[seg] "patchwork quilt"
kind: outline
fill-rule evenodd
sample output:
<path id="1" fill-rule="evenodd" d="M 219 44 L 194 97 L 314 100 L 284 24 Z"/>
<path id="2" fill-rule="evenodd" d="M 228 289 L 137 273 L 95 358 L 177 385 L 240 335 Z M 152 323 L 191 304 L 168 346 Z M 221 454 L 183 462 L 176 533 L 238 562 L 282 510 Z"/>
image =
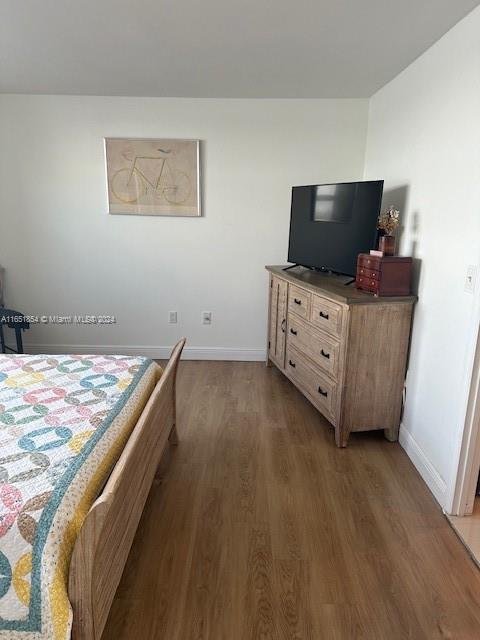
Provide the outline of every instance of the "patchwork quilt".
<path id="1" fill-rule="evenodd" d="M 84 355 L 56 356 L 0 355 L 0 640 L 63 640 L 70 637 L 72 614 L 67 591 L 69 564 L 74 544 L 84 518 L 108 477 L 161 374 L 161 368 L 151 360 L 139 357 Z"/>

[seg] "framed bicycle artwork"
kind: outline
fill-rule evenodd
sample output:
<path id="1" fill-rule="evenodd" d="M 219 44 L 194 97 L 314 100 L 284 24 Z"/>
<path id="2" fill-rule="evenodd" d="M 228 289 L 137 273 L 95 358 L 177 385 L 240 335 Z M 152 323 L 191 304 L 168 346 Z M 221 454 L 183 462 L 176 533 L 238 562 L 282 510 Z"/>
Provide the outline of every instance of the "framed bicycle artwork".
<path id="1" fill-rule="evenodd" d="M 172 216 L 201 216 L 200 194 L 199 140 L 163 139 L 141 139 L 105 138 L 105 153 L 108 188 L 109 214 L 159 215 Z"/>

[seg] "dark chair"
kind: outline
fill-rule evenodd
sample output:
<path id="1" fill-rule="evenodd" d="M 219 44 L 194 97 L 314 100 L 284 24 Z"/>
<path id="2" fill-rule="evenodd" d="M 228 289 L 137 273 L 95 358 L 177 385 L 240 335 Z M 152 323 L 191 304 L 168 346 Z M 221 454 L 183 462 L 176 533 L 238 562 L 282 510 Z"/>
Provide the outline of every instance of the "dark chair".
<path id="1" fill-rule="evenodd" d="M 22 330 L 29 329 L 29 324 L 24 315 L 17 311 L 3 307 L 0 307 L 0 338 L 1 352 L 6 354 L 6 350 L 16 353 L 23 353 Z M 16 338 L 16 344 L 17 348 L 16 350 L 8 347 L 5 343 L 3 328 L 5 324 L 9 328 L 14 329 Z"/>

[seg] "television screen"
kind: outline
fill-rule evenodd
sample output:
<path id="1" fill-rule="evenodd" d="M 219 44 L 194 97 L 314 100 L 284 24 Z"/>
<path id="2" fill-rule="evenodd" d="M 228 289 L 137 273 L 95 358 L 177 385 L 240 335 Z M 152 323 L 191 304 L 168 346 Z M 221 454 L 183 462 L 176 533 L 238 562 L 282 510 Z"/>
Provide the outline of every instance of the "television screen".
<path id="1" fill-rule="evenodd" d="M 356 272 L 357 254 L 367 252 L 375 247 L 377 235 L 377 220 L 380 212 L 383 189 L 383 180 L 346 183 L 302 186 L 292 187 L 292 197 L 288 261 L 308 267 L 332 271 L 337 273 L 354 276 Z"/>

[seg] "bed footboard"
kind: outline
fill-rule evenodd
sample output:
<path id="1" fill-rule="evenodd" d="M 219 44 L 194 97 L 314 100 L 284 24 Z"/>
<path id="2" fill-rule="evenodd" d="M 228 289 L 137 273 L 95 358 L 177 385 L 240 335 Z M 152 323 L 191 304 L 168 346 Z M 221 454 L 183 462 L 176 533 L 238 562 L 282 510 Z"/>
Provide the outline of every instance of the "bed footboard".
<path id="1" fill-rule="evenodd" d="M 169 438 L 176 444 L 176 376 L 178 363 L 185 343 L 184 338 L 174 348 L 170 359 L 160 379 L 154 389 L 102 493 L 90 509 L 83 524 L 75 545 L 71 561 L 69 577 L 69 598 L 73 608 L 73 622 L 72 639 L 77 640 L 100 640 L 116 590 L 120 581 L 139 521 L 159 463 Z"/>

